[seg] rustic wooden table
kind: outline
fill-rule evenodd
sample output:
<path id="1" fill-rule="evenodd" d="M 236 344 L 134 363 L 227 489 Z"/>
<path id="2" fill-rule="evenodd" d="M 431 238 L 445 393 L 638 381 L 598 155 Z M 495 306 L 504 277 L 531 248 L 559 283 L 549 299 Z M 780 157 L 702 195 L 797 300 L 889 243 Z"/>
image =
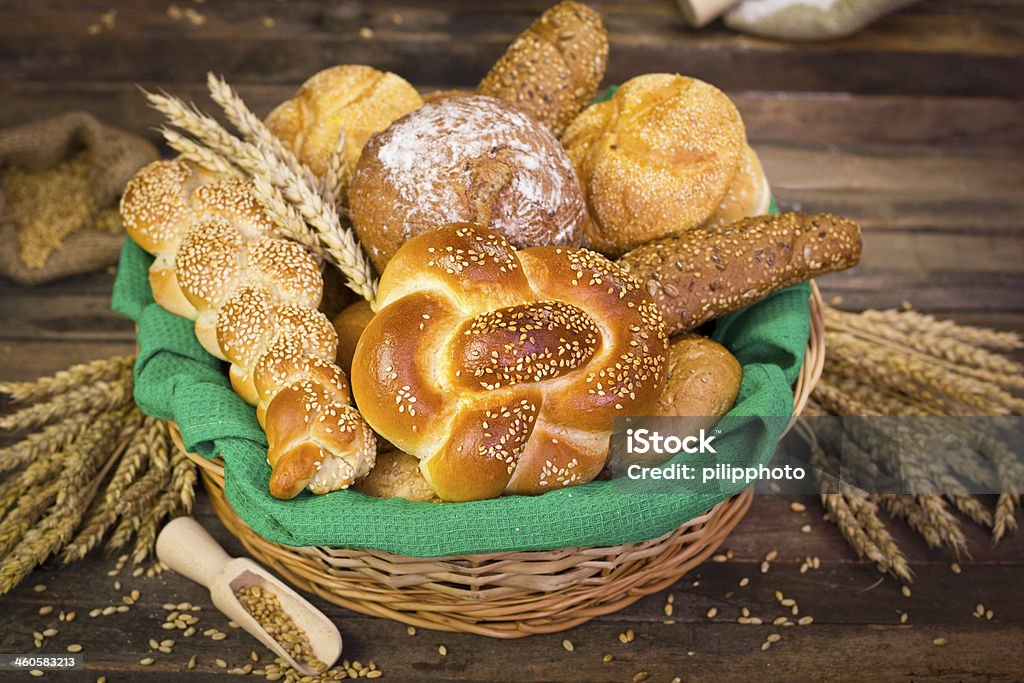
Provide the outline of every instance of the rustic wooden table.
<path id="1" fill-rule="evenodd" d="M 867 232 L 862 266 L 820 281 L 826 297 L 852 309 L 896 306 L 903 302 L 963 322 L 1024 331 L 1024 106 L 1018 90 L 1024 67 L 1024 4 L 1018 0 L 927 0 L 882 21 L 857 37 L 825 45 L 793 46 L 741 37 L 716 24 L 698 33 L 686 28 L 670 0 L 597 3 L 611 32 L 610 84 L 651 70 L 678 71 L 714 82 L 735 97 L 782 207 L 841 212 L 859 219 Z M 1010 537 L 993 550 L 982 530 L 968 527 L 971 557 L 961 557 L 962 575 L 949 570 L 951 558 L 897 525 L 896 534 L 918 574 L 910 597 L 853 554 L 809 497 L 806 512 L 791 512 L 788 499 L 762 496 L 726 544 L 734 558 L 702 566 L 669 590 L 564 634 L 501 642 L 472 636 L 420 631 L 411 638 L 401 624 L 355 614 L 319 601 L 345 633 L 347 658 L 375 661 L 390 681 L 610 681 L 651 680 L 912 680 L 1020 680 L 1024 674 L 1024 533 Z M 127 1 L 40 0 L 0 4 L 0 127 L 63 111 L 88 110 L 106 122 L 152 136 L 158 117 L 146 109 L 134 83 L 200 99 L 206 70 L 222 72 L 261 113 L 289 95 L 303 78 L 332 63 L 357 62 L 394 70 L 423 88 L 471 86 L 547 0 L 504 0 L 494 3 L 231 0 L 203 3 Z M 97 555 L 68 568 L 44 567 L 12 594 L 0 597 L 0 653 L 31 653 L 32 633 L 58 621 L 37 614 L 47 603 L 79 614 L 45 648 L 56 653 L 75 641 L 85 646 L 87 674 L 47 674 L 45 679 L 180 680 L 190 655 L 198 655 L 197 671 L 209 678 L 223 673 L 213 660 L 242 663 L 256 644 L 238 630 L 219 643 L 200 636 L 184 639 L 145 670 L 137 662 L 149 654 L 148 639 L 163 639 L 161 603 L 188 600 L 204 607 L 201 624 L 227 629 L 200 588 L 169 572 L 154 578 L 108 577 L 114 560 Z M 133 350 L 132 325 L 107 309 L 113 275 L 103 272 L 30 289 L 0 280 L 0 379 L 27 379 L 76 362 Z M 781 641 L 764 654 L 759 650 L 769 627 L 736 624 L 741 608 L 763 618 L 779 614 L 775 590 L 795 599 L 814 624 L 785 630 Z M 128 613 L 89 619 L 88 610 L 114 602 L 134 587 L 142 598 Z M 196 514 L 232 552 L 242 552 L 200 497 Z M 759 573 L 760 560 L 772 549 L 780 554 L 769 573 Z M 801 557 L 820 557 L 821 569 L 800 574 Z M 675 595 L 675 624 L 663 624 L 667 595 Z M 995 610 L 991 621 L 971 616 L 978 602 Z M 623 646 L 616 636 L 631 627 L 636 640 Z M 111 28 L 100 21 L 111 7 L 117 10 Z M 704 615 L 713 606 L 720 614 L 713 622 Z"/>

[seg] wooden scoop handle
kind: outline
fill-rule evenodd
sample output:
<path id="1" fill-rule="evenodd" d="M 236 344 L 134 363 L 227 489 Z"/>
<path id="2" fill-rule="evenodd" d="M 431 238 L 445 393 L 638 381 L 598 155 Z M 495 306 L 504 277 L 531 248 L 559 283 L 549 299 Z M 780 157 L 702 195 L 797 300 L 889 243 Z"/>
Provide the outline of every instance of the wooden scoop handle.
<path id="1" fill-rule="evenodd" d="M 173 520 L 166 525 L 157 539 L 156 552 L 159 559 L 175 571 L 208 588 L 212 588 L 219 573 L 226 563 L 232 559 L 212 536 L 197 522 L 192 518 L 183 516 Z"/>

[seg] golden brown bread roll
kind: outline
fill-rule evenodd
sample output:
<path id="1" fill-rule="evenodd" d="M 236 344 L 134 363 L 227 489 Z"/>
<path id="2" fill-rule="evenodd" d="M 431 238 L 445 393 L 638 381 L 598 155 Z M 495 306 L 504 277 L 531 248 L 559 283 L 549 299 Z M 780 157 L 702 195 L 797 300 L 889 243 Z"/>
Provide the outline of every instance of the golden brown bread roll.
<path id="1" fill-rule="evenodd" d="M 617 263 L 643 283 L 646 291 L 654 297 L 665 318 L 670 335 L 695 328 L 712 319 L 747 306 L 782 288 L 802 282 L 822 274 L 852 267 L 858 263 L 861 253 L 860 228 L 853 220 L 835 215 L 790 212 L 747 218 L 722 228 L 701 227 L 681 236 L 652 241 L 624 255 Z"/>
<path id="2" fill-rule="evenodd" d="M 561 138 L 575 167 L 587 201 L 590 217 L 585 237 L 586 245 L 604 253 L 617 256 L 655 238 L 682 233 L 703 224 L 716 210 L 737 173 L 745 146 L 745 131 L 738 111 L 726 95 L 703 81 L 673 74 L 648 74 L 628 80 L 609 100 L 589 107 L 574 120 Z"/>
<path id="3" fill-rule="evenodd" d="M 345 151 L 350 173 L 353 169 L 364 145 L 371 135 L 386 128 L 392 121 L 422 105 L 422 100 L 413 86 L 395 74 L 360 65 L 340 65 L 320 71 L 304 82 L 293 98 L 282 103 L 267 116 L 266 125 L 279 138 L 316 174 L 324 175 L 342 129 L 346 132 Z"/>
<path id="4" fill-rule="evenodd" d="M 412 501 L 438 503 L 442 502 L 426 481 L 419 467 L 419 459 L 401 451 L 392 449 L 378 454 L 376 464 L 367 476 L 354 484 L 353 489 L 369 496 L 381 498 L 401 498 Z"/>
<path id="5" fill-rule="evenodd" d="M 338 336 L 337 364 L 347 375 L 351 374 L 352 361 L 358 340 L 374 313 L 369 303 L 365 299 L 360 299 L 344 309 L 331 320 Z"/>
<path id="6" fill-rule="evenodd" d="M 379 280 L 377 313 L 359 339 L 353 364 L 353 391 L 363 416 L 383 437 L 418 458 L 426 480 L 442 499 L 457 501 L 490 498 L 504 493 L 535 494 L 592 480 L 607 459 L 613 416 L 649 413 L 660 395 L 667 344 L 658 308 L 637 283 L 604 257 L 583 249 L 536 247 L 516 252 L 500 234 L 469 225 L 451 225 L 419 235 L 400 248 Z"/>
<path id="7" fill-rule="evenodd" d="M 347 378 L 334 363 L 338 338 L 328 319 L 317 310 L 324 288 L 316 260 L 296 243 L 273 237 L 274 229 L 248 182 L 221 179 L 185 161 L 157 161 L 143 168 L 129 183 L 121 201 L 121 212 L 128 235 L 156 258 L 150 272 L 154 297 L 161 306 L 195 320 L 196 337 L 211 354 L 231 362 L 230 381 L 241 397 L 256 406 L 257 417 L 266 432 L 269 445 L 267 458 L 273 470 L 269 484 L 272 495 L 290 499 L 306 487 L 319 494 L 348 486 L 373 466 L 375 449 L 373 433 L 351 405 Z"/>
<path id="8" fill-rule="evenodd" d="M 712 340 L 697 334 L 688 333 L 672 340 L 669 351 L 664 389 L 652 414 L 659 416 L 689 416 L 709 419 L 693 423 L 694 429 L 709 428 L 723 415 L 731 409 L 737 397 L 742 377 L 742 367 L 733 355 L 723 346 Z"/>
<path id="9" fill-rule="evenodd" d="M 771 205 L 771 190 L 757 154 L 748 144 L 744 149 L 744 153 L 737 173 L 715 211 L 704 225 L 710 228 L 727 226 L 744 218 L 767 214 Z"/>
<path id="10" fill-rule="evenodd" d="M 437 226 L 455 222 L 470 222 L 500 232 L 517 247 L 544 245 L 579 245 L 586 221 L 586 210 L 578 182 L 567 155 L 553 135 L 515 107 L 494 98 L 479 96 L 452 96 L 432 102 L 394 122 L 386 131 L 372 137 L 361 157 L 348 195 L 353 223 L 364 249 L 380 272 L 405 240 Z"/>
<path id="11" fill-rule="evenodd" d="M 685 333 L 671 340 L 666 367 L 664 388 L 655 407 L 649 414 L 654 420 L 646 422 L 643 417 L 630 423 L 631 428 L 647 428 L 679 435 L 697 435 L 702 430 L 710 430 L 732 407 L 737 397 L 742 377 L 742 367 L 732 354 L 717 342 L 693 333 Z M 654 467 L 672 458 L 671 454 L 653 450 L 642 453 L 630 452 L 623 442 L 624 435 L 620 434 L 613 438 L 610 456 L 603 474 L 609 478 L 628 476 L 630 466 Z"/>
<path id="12" fill-rule="evenodd" d="M 558 135 L 595 96 L 604 75 L 608 52 L 607 35 L 599 14 L 587 6 L 571 0 L 563 0 L 546 11 L 514 40 L 478 86 L 477 93 L 497 97 L 517 105 Z"/>

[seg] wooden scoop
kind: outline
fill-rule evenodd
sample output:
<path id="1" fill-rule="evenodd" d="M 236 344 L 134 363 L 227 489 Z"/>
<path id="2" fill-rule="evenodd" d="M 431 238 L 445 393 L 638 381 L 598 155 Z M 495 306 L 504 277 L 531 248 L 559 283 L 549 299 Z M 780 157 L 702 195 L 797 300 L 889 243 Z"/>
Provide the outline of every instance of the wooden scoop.
<path id="1" fill-rule="evenodd" d="M 296 626 L 307 634 L 315 657 L 330 668 L 338 659 L 342 650 L 342 637 L 336 626 L 319 610 L 263 567 L 248 558 L 231 558 L 200 524 L 190 517 L 179 517 L 167 524 L 157 538 L 156 551 L 159 559 L 175 571 L 208 588 L 213 602 L 217 608 L 290 665 L 305 675 L 315 675 L 320 673 L 307 663 L 295 660 L 240 603 L 235 594 L 239 588 L 257 586 L 276 595 L 283 610 L 289 615 Z"/>

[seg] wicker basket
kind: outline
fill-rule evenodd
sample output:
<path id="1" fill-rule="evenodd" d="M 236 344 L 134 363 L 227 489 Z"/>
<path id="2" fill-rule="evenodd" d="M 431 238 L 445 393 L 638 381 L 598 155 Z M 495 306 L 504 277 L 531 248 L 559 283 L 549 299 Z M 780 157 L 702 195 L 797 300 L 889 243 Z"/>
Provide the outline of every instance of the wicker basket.
<path id="1" fill-rule="evenodd" d="M 513 638 L 568 629 L 601 615 L 620 610 L 646 595 L 666 588 L 712 554 L 749 509 L 753 496 L 748 492 L 732 497 L 660 538 L 608 547 L 582 547 L 548 551 L 508 552 L 441 558 L 406 557 L 375 550 L 317 547 L 287 547 L 266 540 L 251 530 L 233 511 L 224 495 L 223 462 L 189 454 L 200 466 L 202 479 L 218 517 L 252 554 L 298 588 L 360 613 L 390 618 L 416 627 L 472 633 L 499 638 Z M 821 295 L 812 282 L 810 338 L 802 370 L 795 385 L 795 415 L 800 413 L 821 373 L 824 362 L 824 322 Z M 170 423 L 171 434 L 179 448 L 183 448 L 176 426 Z"/>

